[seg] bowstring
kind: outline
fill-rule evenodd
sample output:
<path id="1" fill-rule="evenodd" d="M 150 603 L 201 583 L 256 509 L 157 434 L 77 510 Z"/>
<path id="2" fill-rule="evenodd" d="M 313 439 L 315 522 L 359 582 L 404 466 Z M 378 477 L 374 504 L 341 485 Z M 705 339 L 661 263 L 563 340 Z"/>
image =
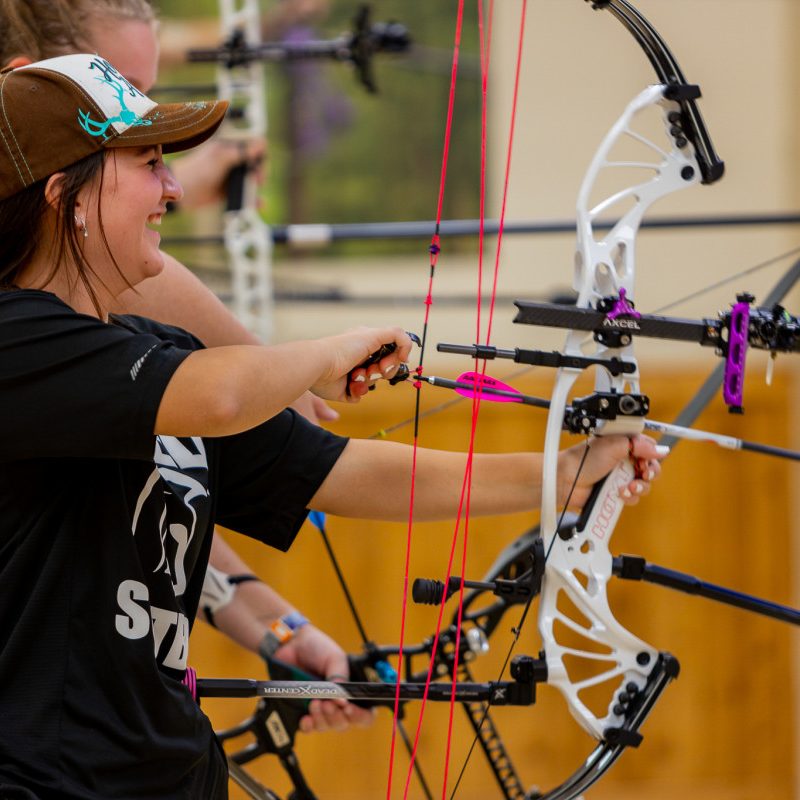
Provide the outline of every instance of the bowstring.
<path id="1" fill-rule="evenodd" d="M 481 73 L 481 121 L 478 268 L 476 303 L 476 342 L 480 342 L 482 325 L 483 273 L 485 246 L 487 139 L 488 84 L 494 10 L 494 0 L 490 0 L 487 27 L 484 31 L 483 1 L 477 1 Z M 472 422 L 465 479 L 467 492 L 460 570 L 459 596 L 453 657 L 447 736 L 442 787 L 442 799 L 446 797 L 452 741 L 463 617 L 463 608 L 469 532 L 469 518 L 471 506 L 472 474 L 472 461 L 482 392 L 480 386 L 477 395 L 473 400 Z M 500 248 L 504 227 L 504 213 L 499 221 L 498 247 L 494 270 L 494 278 L 487 327 L 486 344 L 489 344 L 495 304 Z M 445 591 L 440 606 L 440 616 L 444 614 L 447 598 Z M 449 585 L 451 566 L 449 562 L 445 584 Z M 480 374 L 485 375 L 487 363 L 484 358 Z M 480 363 L 476 357 L 476 373 Z M 454 541 L 457 537 L 458 529 L 456 525 Z M 435 663 L 432 657 L 431 666 Z"/>
<path id="2" fill-rule="evenodd" d="M 439 185 L 435 228 L 429 249 L 430 266 L 419 362 L 416 375 L 422 376 L 432 300 L 433 283 L 440 250 L 440 231 L 452 129 L 460 47 L 463 26 L 464 0 L 459 0 L 455 28 L 453 53 Z M 402 670 L 408 600 L 408 591 L 412 537 L 414 516 L 420 412 L 421 380 L 416 380 L 413 385 L 416 390 L 408 519 L 405 557 L 398 658 L 398 674 L 402 676 Z M 387 786 L 387 800 L 391 800 L 395 751 L 400 708 L 400 679 L 397 680 L 395 693 Z M 410 758 L 409 777 L 415 761 L 419 732 L 419 725 Z M 407 794 L 410 779 L 407 776 L 404 798 Z"/>
<path id="3" fill-rule="evenodd" d="M 494 315 L 505 224 L 516 121 L 527 9 L 527 0 L 522 0 L 521 8 L 513 91 L 503 184 L 503 189 L 494 264 L 494 269 L 485 344 L 490 345 Z M 457 616 L 456 637 L 452 675 L 450 722 L 451 729 L 459 664 L 466 568 L 466 556 L 468 521 L 468 515 L 465 524 L 464 544 Z M 482 116 L 482 179 L 485 175 L 486 149 L 485 143 L 486 127 L 488 62 L 494 1 L 490 7 L 489 36 L 486 47 L 486 69 L 484 73 Z M 454 797 L 463 776 L 470 757 L 478 740 L 480 732 L 488 714 L 489 705 L 487 703 L 473 741 L 450 796 Z M 483 380 L 481 380 L 473 403 L 477 407 L 473 414 L 477 423 L 477 413 L 482 397 Z M 482 204 L 480 250 L 481 257 L 483 252 L 483 225 L 485 217 L 485 208 Z M 483 360 L 480 369 L 476 358 L 476 372 L 480 372 L 482 379 L 486 376 L 487 360 Z M 482 294 L 482 272 L 479 277 L 477 304 L 480 313 Z M 443 800 L 446 795 L 447 773 L 447 761 L 443 791 Z M 481 188 L 481 202 L 485 201 L 485 180 Z M 476 341 L 480 342 L 481 329 L 479 317 Z M 502 668 L 501 675 L 505 671 L 513 645 Z M 474 435 L 470 442 L 471 456 L 474 449 Z M 467 515 L 470 507 L 468 500 Z M 445 586 L 449 583 L 449 574 Z"/>
<path id="4" fill-rule="evenodd" d="M 450 751 L 460 652 L 460 642 L 462 627 L 471 491 L 471 484 L 476 428 L 482 397 L 482 380 L 473 401 L 473 412 L 466 475 L 467 497 L 462 550 L 461 574 L 451 681 L 451 697 L 444 779 L 442 789 L 442 799 L 446 799 Z M 485 341 L 486 346 L 490 345 L 502 248 L 516 122 L 527 7 L 527 0 L 522 0 L 513 92 L 508 136 L 501 208 L 494 262 L 492 289 Z M 481 327 L 480 320 L 482 293 L 483 236 L 485 217 L 485 191 L 487 91 L 494 1 L 490 3 L 488 30 L 484 37 L 482 5 L 479 0 L 479 26 L 481 30 L 482 74 L 482 134 L 481 157 L 481 215 L 479 245 L 479 271 L 478 280 L 476 341 L 481 342 Z M 476 370 L 485 377 L 487 364 L 484 358 L 479 370 L 479 362 L 476 358 Z M 445 593 L 442 600 L 440 615 L 441 619 L 447 599 Z M 448 564 L 448 573 L 445 579 L 445 585 L 449 585 L 451 564 Z M 458 524 L 453 536 L 458 536 Z M 463 766 L 456 787 L 463 774 Z"/>
<path id="5" fill-rule="evenodd" d="M 485 36 L 482 0 L 477 0 L 482 92 L 481 107 L 480 185 L 479 198 L 480 205 L 478 266 L 477 319 L 477 336 L 480 337 L 483 263 L 483 246 L 485 222 L 486 131 L 486 98 L 488 82 L 489 48 Z M 449 582 L 455 555 L 462 518 L 464 522 L 464 531 L 462 551 L 462 581 L 460 589 L 463 596 L 463 571 L 466 565 L 466 549 L 468 537 L 469 513 L 474 443 L 480 403 L 480 397 L 473 399 L 469 444 L 453 534 L 447 563 L 445 583 Z M 406 800 L 410 787 L 411 771 L 418 748 L 430 688 L 434 671 L 447 598 L 445 593 L 440 604 L 413 746 L 412 760 L 407 773 L 403 796 Z M 454 672 L 454 681 L 451 685 L 451 697 L 446 740 L 442 794 L 443 800 L 446 796 L 446 789 L 452 738 L 455 680 Z M 457 660 L 460 637 L 460 619 L 455 634 L 455 656 Z M 431 246 L 438 247 L 438 237 Z M 489 26 L 491 29 L 491 12 Z"/>
<path id="6" fill-rule="evenodd" d="M 455 639 L 454 664 L 451 686 L 451 699 L 447 738 L 442 797 L 446 798 L 449 758 L 452 742 L 453 713 L 457 683 L 457 670 L 459 654 L 469 522 L 471 495 L 471 483 L 475 440 L 482 395 L 480 388 L 474 399 L 467 460 L 445 582 L 449 582 L 463 513 L 464 523 L 459 608 Z M 482 79 L 481 187 L 480 191 L 481 215 L 479 241 L 477 309 L 477 335 L 480 342 L 483 265 L 483 242 L 485 218 L 485 183 L 487 124 L 487 96 L 492 20 L 495 3 L 491 0 L 488 19 L 488 28 L 484 31 L 483 4 L 478 0 Z M 494 267 L 493 288 L 487 325 L 486 344 L 490 341 L 498 278 L 512 157 L 523 48 L 527 0 L 523 0 L 521 7 L 520 31 L 515 72 L 515 80 L 507 149 L 503 191 L 503 198 Z M 430 684 L 432 678 L 446 600 L 443 594 L 426 680 L 412 761 L 416 752 Z M 404 800 L 407 796 L 411 772 L 409 767 L 405 789 Z M 486 363 L 484 359 L 482 370 L 485 375 Z"/>

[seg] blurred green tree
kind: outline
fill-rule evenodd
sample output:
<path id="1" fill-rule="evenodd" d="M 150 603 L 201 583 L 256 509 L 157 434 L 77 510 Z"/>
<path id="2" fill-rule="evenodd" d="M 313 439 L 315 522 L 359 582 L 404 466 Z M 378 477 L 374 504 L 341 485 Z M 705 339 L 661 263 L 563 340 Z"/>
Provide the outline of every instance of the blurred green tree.
<path id="1" fill-rule="evenodd" d="M 265 215 L 271 223 L 336 222 L 431 219 L 435 213 L 449 85 L 456 3 L 431 3 L 424 0 L 383 0 L 372 12 L 373 23 L 395 20 L 407 26 L 413 41 L 411 52 L 399 55 L 376 55 L 374 69 L 378 94 L 369 94 L 358 82 L 351 65 L 323 60 L 267 65 L 270 157 L 269 180 L 265 189 Z M 448 182 L 444 211 L 445 218 L 478 216 L 480 87 L 476 14 L 467 12 L 464 28 Z M 264 38 L 300 41 L 309 38 L 328 38 L 349 30 L 358 8 L 356 3 L 327 4 L 326 0 L 277 0 L 263 5 Z M 216 0 L 161 0 L 156 4 L 163 18 L 215 17 L 217 13 Z M 194 66 L 163 74 L 161 81 L 204 82 L 214 75 L 207 67 Z"/>

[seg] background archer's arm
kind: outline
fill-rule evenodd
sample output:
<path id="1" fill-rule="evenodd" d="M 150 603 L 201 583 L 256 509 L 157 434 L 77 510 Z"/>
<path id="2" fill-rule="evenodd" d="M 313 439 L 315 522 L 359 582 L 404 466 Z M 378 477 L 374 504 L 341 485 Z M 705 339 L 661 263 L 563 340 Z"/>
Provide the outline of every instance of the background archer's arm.
<path id="1" fill-rule="evenodd" d="M 290 602 L 261 580 L 248 580 L 234 584 L 230 597 L 213 612 L 213 624 L 221 632 L 244 648 L 260 655 L 259 648 L 272 623 L 283 615 L 295 609 Z M 298 629 L 293 637 L 274 653 L 276 658 L 296 666 L 309 673 L 328 679 L 346 679 L 350 676 L 347 654 L 332 638 L 310 623 Z M 300 722 L 300 730 L 322 732 L 330 729 L 343 730 L 352 725 L 365 725 L 372 722 L 374 715 L 371 710 L 336 701 L 317 701 L 310 704 L 308 713 Z M 250 569 L 225 540 L 219 531 L 215 530 L 210 562 L 218 570 L 228 576 L 251 575 Z"/>
<path id="2" fill-rule="evenodd" d="M 379 440 L 351 440 L 308 506 L 318 510 L 344 516 L 378 520 L 402 521 L 407 519 L 411 474 L 412 448 L 407 445 Z M 529 453 L 474 454 L 471 473 L 471 514 L 476 516 L 505 514 L 533 510 L 540 504 L 543 470 L 542 453 Z M 418 448 L 416 466 L 415 517 L 422 522 L 456 517 L 464 475 L 466 453 Z M 558 499 L 563 503 L 570 499 L 570 507 L 582 507 L 595 483 L 610 473 L 619 462 L 628 457 L 630 440 L 622 435 L 594 439 L 584 462 L 584 443 L 561 451 L 558 461 Z M 632 504 L 649 491 L 650 482 L 661 471 L 658 463 L 665 455 L 648 436 L 635 436 L 632 454 L 650 465 L 643 479 L 632 481 L 619 490 L 625 504 Z"/>
<path id="3" fill-rule="evenodd" d="M 142 282 L 134 289 L 126 291 L 117 298 L 117 306 L 111 311 L 141 315 L 188 330 L 196 336 L 208 347 L 214 347 L 237 344 L 262 344 L 261 340 L 234 317 L 218 297 L 187 268 L 170 255 L 164 253 L 164 269 L 161 274 Z"/>
<path id="4" fill-rule="evenodd" d="M 218 297 L 187 268 L 170 255 L 163 253 L 165 265 L 162 273 L 141 283 L 134 289 L 128 290 L 117 298 L 116 305 L 110 310 L 115 313 L 135 314 L 180 327 L 193 333 L 208 347 L 215 347 L 239 344 L 262 344 L 261 340 L 244 326 L 226 307 Z M 339 414 L 319 398 L 307 391 L 290 406 L 316 424 L 337 419 Z"/>

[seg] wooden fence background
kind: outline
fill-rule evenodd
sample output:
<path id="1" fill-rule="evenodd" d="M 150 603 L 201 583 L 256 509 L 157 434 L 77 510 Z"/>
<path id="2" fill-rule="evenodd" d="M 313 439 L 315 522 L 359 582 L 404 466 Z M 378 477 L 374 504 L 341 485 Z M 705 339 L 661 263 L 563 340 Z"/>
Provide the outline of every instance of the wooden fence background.
<path id="1" fill-rule="evenodd" d="M 794 796 L 797 763 L 795 652 L 798 640 L 790 626 L 662 588 L 636 583 L 613 584 L 612 605 L 619 618 L 636 634 L 680 659 L 680 679 L 668 688 L 644 728 L 645 739 L 638 751 L 630 751 L 588 796 L 594 798 L 702 798 L 708 800 L 781 800 Z M 797 545 L 793 540 L 793 490 L 799 476 L 795 465 L 757 455 L 722 451 L 711 445 L 683 443 L 667 461 L 665 473 L 650 497 L 623 515 L 611 551 L 644 555 L 651 561 L 786 604 L 796 603 Z M 382 643 L 397 642 L 405 525 L 329 519 L 331 536 L 371 637 Z M 252 567 L 348 649 L 358 649 L 357 635 L 317 531 L 308 524 L 286 556 L 232 534 L 228 537 Z M 591 742 L 570 716 L 560 695 L 545 685 L 534 708 L 496 710 L 494 718 L 525 782 L 547 790 L 567 776 L 591 749 Z M 312 787 L 325 800 L 385 797 L 391 715 L 384 711 L 369 730 L 298 737 L 297 751 Z M 769 390 L 752 377 L 746 389 L 746 416 L 730 417 L 719 398 L 697 425 L 761 441 L 791 445 L 798 389 L 790 379 L 790 361 L 778 362 L 781 378 Z M 485 404 L 477 444 L 481 450 L 540 449 L 545 414 L 528 408 Z M 192 637 L 192 663 L 201 676 L 265 677 L 261 662 L 200 623 Z M 337 430 L 353 435 L 368 435 L 407 416 L 412 405 L 412 389 L 404 385 L 393 390 L 383 387 L 358 408 L 348 409 Z M 532 514 L 471 522 L 468 576 L 479 579 L 503 547 L 536 521 Z M 699 370 L 650 373 L 644 388 L 653 398 L 652 418 L 671 420 L 705 375 Z M 452 524 L 417 525 L 410 575 L 437 578 L 445 566 Z M 446 705 L 428 705 L 419 758 L 433 787 L 440 786 L 447 719 Z M 469 403 L 461 403 L 423 422 L 422 443 L 434 447 L 465 449 Z M 464 800 L 498 797 L 490 772 L 477 752 L 470 762 L 459 796 Z M 224 727 L 244 718 L 252 710 L 252 701 L 205 701 L 204 706 L 217 727 Z M 411 606 L 407 642 L 417 641 L 434 630 L 436 609 Z M 507 648 L 508 635 L 492 639 L 492 653 L 475 664 L 476 679 L 492 680 Z M 263 758 L 251 768 L 257 777 L 280 794 L 289 790 L 276 759 Z M 450 778 L 458 773 L 471 739 L 466 720 L 457 713 Z M 540 646 L 535 625 L 527 627 L 517 651 L 535 655 Z M 550 386 L 541 376 L 516 382 L 523 390 L 547 394 Z M 398 744 L 396 776 L 405 774 L 407 759 Z M 429 390 L 424 403 L 434 406 L 449 397 Z M 393 438 L 409 438 L 409 427 Z M 414 783 L 409 796 L 422 796 Z"/>

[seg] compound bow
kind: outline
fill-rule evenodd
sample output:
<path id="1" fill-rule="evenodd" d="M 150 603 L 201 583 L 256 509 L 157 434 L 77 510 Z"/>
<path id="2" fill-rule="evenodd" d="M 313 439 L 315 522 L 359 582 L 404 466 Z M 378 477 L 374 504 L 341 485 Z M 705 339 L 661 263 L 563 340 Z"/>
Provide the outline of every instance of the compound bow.
<path id="1" fill-rule="evenodd" d="M 537 353 L 530 362 L 558 367 L 546 428 L 541 529 L 528 532 L 506 549 L 482 581 L 417 582 L 414 595 L 418 602 L 444 603 L 458 586 L 472 588 L 450 626 L 414 648 L 382 648 L 372 645 L 355 666 L 374 669 L 390 655 L 403 654 L 406 682 L 396 682 L 384 671 L 389 684 L 294 681 L 200 681 L 201 695 L 264 696 L 261 725 L 290 748 L 294 732 L 280 731 L 270 701 L 295 697 L 345 697 L 390 703 L 392 698 L 450 700 L 451 692 L 435 685 L 423 687 L 424 672 L 412 670 L 411 659 L 422 654 L 433 661 L 430 672 L 451 674 L 454 700 L 462 702 L 506 798 L 560 800 L 577 797 L 602 776 L 626 748 L 641 742 L 640 726 L 670 681 L 678 675 L 678 662 L 627 631 L 613 616 L 605 590 L 612 576 L 652 580 L 689 591 L 696 579 L 612 556 L 608 546 L 623 506 L 618 494 L 635 476 L 635 466 L 626 460 L 596 487 L 579 518 L 558 511 L 556 500 L 556 476 L 560 437 L 565 425 L 577 433 L 633 435 L 643 430 L 650 400 L 641 391 L 633 343 L 640 334 L 711 344 L 724 358 L 725 401 L 734 409 L 741 408 L 745 354 L 749 345 L 776 352 L 800 350 L 800 324 L 780 309 L 750 309 L 752 298 L 740 297 L 732 309 L 716 320 L 691 321 L 643 315 L 633 306 L 635 238 L 645 213 L 657 199 L 699 183 L 712 184 L 724 173 L 696 104 L 700 89 L 687 82 L 662 38 L 627 0 L 587 0 L 596 9 L 609 11 L 632 33 L 655 69 L 660 83 L 643 91 L 631 102 L 599 148 L 580 190 L 575 283 L 578 299 L 575 307 L 519 301 L 517 323 L 571 327 L 562 353 Z M 526 792 L 482 704 L 531 704 L 541 681 L 559 688 L 575 718 L 599 744 L 570 778 L 545 794 Z M 481 650 L 502 616 L 513 605 L 528 606 L 539 596 L 539 629 L 544 649 L 539 658 L 516 657 L 510 681 L 472 682 L 468 664 Z M 649 179 L 591 203 L 601 175 L 631 168 L 650 171 Z M 623 139 L 632 139 L 649 150 L 651 160 L 614 160 L 612 153 Z M 660 111 L 664 141 L 657 142 L 637 131 L 637 123 L 653 109 Z M 750 598 L 751 609 L 798 624 L 800 612 Z M 587 367 L 596 369 L 594 394 L 569 402 L 575 381 Z M 597 236 L 593 221 L 626 201 L 630 206 L 602 239 Z M 487 345 L 449 347 L 477 358 L 497 357 L 497 351 Z M 604 710 L 593 710 L 583 693 L 605 689 Z M 719 588 L 706 586 L 700 594 L 731 602 Z M 295 798 L 314 798 L 309 788 L 297 780 Z M 493 392 L 477 379 L 477 396 Z M 484 606 L 480 601 L 488 593 L 497 598 Z M 461 623 L 473 626 L 462 639 Z M 417 381 L 435 382 L 417 372 Z"/>

